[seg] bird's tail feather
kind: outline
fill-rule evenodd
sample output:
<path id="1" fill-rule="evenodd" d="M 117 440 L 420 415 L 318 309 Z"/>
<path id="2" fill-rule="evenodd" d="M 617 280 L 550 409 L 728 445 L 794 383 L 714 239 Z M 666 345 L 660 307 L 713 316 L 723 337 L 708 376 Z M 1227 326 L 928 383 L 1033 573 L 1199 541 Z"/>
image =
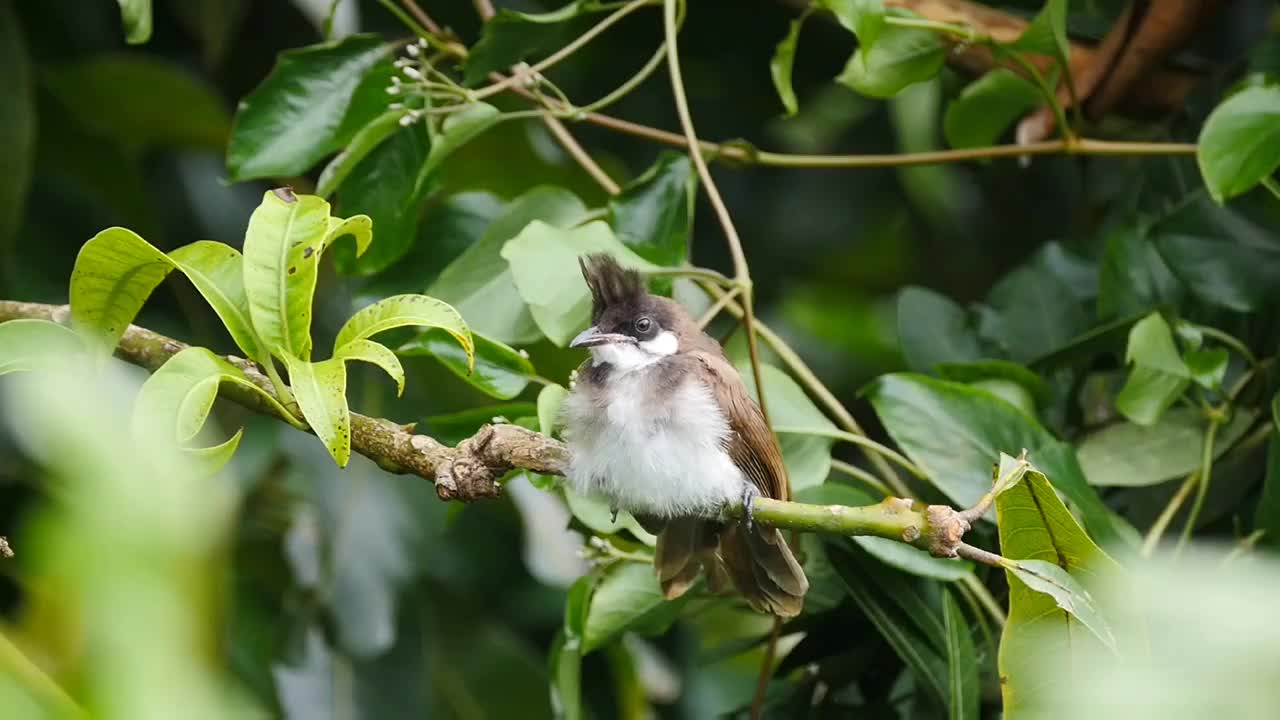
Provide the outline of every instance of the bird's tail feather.
<path id="1" fill-rule="evenodd" d="M 748 529 L 744 523 L 736 522 L 728 525 L 720 538 L 719 556 L 735 586 L 754 609 L 783 617 L 794 617 L 800 613 L 809 584 L 804 572 L 782 535 L 777 529 L 757 524 Z"/>

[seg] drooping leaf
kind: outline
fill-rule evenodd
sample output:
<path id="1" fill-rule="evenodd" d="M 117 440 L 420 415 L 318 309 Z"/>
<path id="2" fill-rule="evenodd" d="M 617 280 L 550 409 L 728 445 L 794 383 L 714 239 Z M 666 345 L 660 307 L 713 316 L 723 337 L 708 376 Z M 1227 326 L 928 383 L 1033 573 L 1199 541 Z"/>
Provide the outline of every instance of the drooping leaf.
<path id="1" fill-rule="evenodd" d="M 612 535 L 625 530 L 633 536 L 648 545 L 653 546 L 656 542 L 656 537 L 644 529 L 629 512 L 619 510 L 616 515 L 606 502 L 594 496 L 581 495 L 566 485 L 563 490 L 566 503 L 573 517 L 598 535 Z"/>
<path id="2" fill-rule="evenodd" d="M 562 39 L 573 29 L 570 22 L 584 13 L 583 3 L 574 1 L 554 11 L 540 14 L 522 13 L 503 8 L 485 24 L 480 38 L 471 49 L 466 62 L 464 80 L 469 86 L 483 82 L 491 72 L 504 72 L 519 62 L 555 49 L 563 45 Z"/>
<path id="3" fill-rule="evenodd" d="M 351 169 L 337 190 L 337 208 L 342 215 L 367 215 L 376 229 L 378 241 L 368 253 L 353 252 L 349 247 L 339 246 L 334 253 L 335 264 L 344 273 L 367 275 L 378 272 L 392 265 L 408 251 L 417 236 L 422 202 L 434 187 L 434 178 L 422 175 L 430 145 L 425 127 L 420 123 L 397 129 L 389 138 L 376 146 Z"/>
<path id="4" fill-rule="evenodd" d="M 1007 571 L 1010 588 L 1010 608 L 999 651 L 999 668 L 1006 717 L 1017 718 L 1021 709 L 1036 706 L 1050 684 L 1071 680 L 1039 675 L 1031 668 L 1035 657 L 1046 652 L 1071 654 L 1112 635 L 1086 590 L 1077 585 L 1094 580 L 1098 573 L 1114 570 L 1114 563 L 1085 533 L 1059 499 L 1044 474 L 1030 471 L 1023 481 L 995 499 L 1002 556 L 1021 564 L 1023 572 Z M 1037 588 L 1024 583 L 1028 561 L 1043 562 L 1063 572 L 1044 571 L 1044 565 L 1031 564 Z M 1059 605 L 1060 600 L 1073 609 L 1070 613 Z M 1063 573 L 1073 580 L 1063 581 Z"/>
<path id="5" fill-rule="evenodd" d="M 465 349 L 447 332 L 436 329 L 422 333 L 399 347 L 396 351 L 402 355 L 429 355 L 434 357 L 452 372 L 472 386 L 490 396 L 501 399 L 511 399 L 519 395 L 528 385 L 535 370 L 527 356 L 504 344 L 475 332 L 470 333 L 474 346 L 474 362 L 469 362 Z"/>
<path id="6" fill-rule="evenodd" d="M 422 173 L 429 174 L 437 168 L 453 153 L 468 142 L 503 119 L 502 113 L 491 105 L 481 102 L 476 102 L 446 116 L 439 134 L 433 138 L 433 143 Z"/>
<path id="7" fill-rule="evenodd" d="M 337 150 L 365 124 L 351 127 L 345 138 L 340 135 L 351 101 L 367 72 L 393 49 L 377 35 L 352 35 L 342 40 L 284 51 L 266 80 L 240 103 L 227 150 L 227 165 L 232 180 L 241 181 L 256 178 L 296 176 L 304 172 L 325 156 Z M 377 108 L 366 120 L 370 120 L 386 108 Z"/>
<path id="8" fill-rule="evenodd" d="M 455 309 L 443 301 L 428 296 L 407 294 L 395 296 L 381 300 L 358 311 L 349 318 L 339 331 L 334 341 L 334 354 L 338 354 L 345 345 L 356 340 L 365 339 L 390 329 L 402 327 L 438 328 L 450 334 L 466 353 L 468 373 L 474 365 L 474 345 L 469 328 Z"/>
<path id="9" fill-rule="evenodd" d="M 897 321 L 899 340 L 909 368 L 919 372 L 932 372 L 939 363 L 962 363 L 976 361 L 982 356 L 976 334 L 971 330 L 967 312 L 945 296 L 924 288 L 909 286 L 899 293 L 897 304 Z"/>
<path id="10" fill-rule="evenodd" d="M 310 428 L 323 443 L 339 467 L 346 467 L 351 453 L 350 413 L 346 397 L 347 374 L 344 359 L 334 358 L 316 363 L 300 359 L 286 353 L 282 357 L 288 371 L 291 389 Z"/>
<path id="11" fill-rule="evenodd" d="M 7 253 L 11 238 L 18 228 L 32 175 L 36 146 L 36 108 L 35 89 L 25 40 L 17 18 L 15 4 L 9 3 L 0 8 L 0 147 L 6 148 L 5 172 L 0 173 L 0 259 L 5 259 L 3 253 Z"/>
<path id="12" fill-rule="evenodd" d="M 546 337 L 559 346 L 565 346 L 571 338 L 588 324 L 591 305 L 590 295 L 578 264 L 579 257 L 587 253 L 606 252 L 612 255 L 625 267 L 645 271 L 657 268 L 621 244 L 606 223 L 598 220 L 566 231 L 536 219 L 503 246 L 500 256 L 509 263 L 515 285 L 538 326 Z"/>
<path id="13" fill-rule="evenodd" d="M 397 387 L 397 395 L 402 395 L 405 383 L 405 376 L 403 368 L 396 354 L 384 345 L 367 339 L 360 338 L 348 341 L 335 350 L 333 359 L 350 360 L 360 360 L 380 367 L 393 379 Z"/>
<path id="14" fill-rule="evenodd" d="M 1213 197 L 1219 203 L 1247 191 L 1264 179 L 1272 176 L 1280 165 L 1280 87 L 1266 85 L 1245 89 L 1226 99 L 1207 118 L 1202 128 L 1197 145 L 1197 158 L 1205 183 Z"/>
<path id="15" fill-rule="evenodd" d="M 453 305 L 476 331 L 505 343 L 518 345 L 535 341 L 541 336 L 527 307 L 515 286 L 511 269 L 500 254 L 504 245 L 535 219 L 556 227 L 567 228 L 578 222 L 586 212 L 586 208 L 576 196 L 560 188 L 537 187 L 514 200 L 500 216 L 492 222 L 482 237 L 449 265 L 429 288 L 428 293 Z"/>
<path id="16" fill-rule="evenodd" d="M 800 32 L 809 14 L 807 10 L 790 23 L 788 32 L 776 46 L 770 65 L 770 71 L 774 86 L 787 115 L 792 116 L 798 112 L 798 103 L 793 86 L 792 77 L 795 58 Z"/>
<path id="17" fill-rule="evenodd" d="M 146 43 L 150 39 L 152 31 L 152 0 L 117 0 L 120 7 L 122 23 L 124 27 L 126 40 L 129 44 L 134 45 Z"/>
<path id="18" fill-rule="evenodd" d="M 665 631 L 677 617 L 680 609 L 690 597 L 689 593 L 671 602 L 664 599 L 653 568 L 650 564 L 627 561 L 619 561 L 606 570 L 595 589 L 583 629 L 582 652 L 586 654 L 603 646 L 623 632 L 628 630 L 642 634 L 659 634 Z"/>
<path id="19" fill-rule="evenodd" d="M 269 354 L 254 329 L 250 316 L 247 296 L 244 289 L 243 258 L 238 251 L 227 245 L 211 241 L 199 241 L 173 250 L 168 256 L 178 270 L 182 271 L 211 306 L 237 345 L 247 357 L 261 364 L 268 362 Z"/>
<path id="20" fill-rule="evenodd" d="M 339 187 L 350 173 L 375 149 L 401 127 L 400 123 L 405 114 L 404 110 L 388 110 L 371 121 L 355 134 L 345 148 L 329 162 L 321 173 L 317 182 L 316 194 L 327 199 Z"/>
<path id="21" fill-rule="evenodd" d="M 658 265 L 677 266 L 685 260 L 692 223 L 692 204 L 696 182 L 688 156 L 682 153 L 664 152 L 646 172 L 609 200 L 609 221 L 619 240 L 639 256 Z"/>
<path id="22" fill-rule="evenodd" d="M 0 323 L 0 376 L 12 372 L 37 371 L 54 367 L 76 355 L 84 353 L 86 348 L 81 338 L 67 327 L 47 320 L 19 318 Z"/>
<path id="23" fill-rule="evenodd" d="M 932 31 L 886 25 L 880 31 L 871 47 L 859 46 L 836 81 L 864 95 L 877 98 L 890 98 L 908 86 L 932 78 L 944 65 L 946 53 L 943 44 Z"/>
<path id="24" fill-rule="evenodd" d="M 1023 115 L 1042 101 L 1042 96 L 1037 88 L 1021 76 L 1005 68 L 998 68 L 983 75 L 965 87 L 960 96 L 948 104 L 943 123 L 944 133 L 949 144 L 955 148 L 981 147 L 993 145 Z"/>
<path id="25" fill-rule="evenodd" d="M 979 665 L 970 630 L 960 609 L 951 591 L 942 592 L 946 648 L 946 660 L 948 672 L 947 695 L 947 707 L 950 720 L 976 720 L 981 717 L 978 669 Z"/>
<path id="26" fill-rule="evenodd" d="M 1220 389 L 1226 373 L 1229 357 L 1227 350 L 1221 348 L 1189 350 L 1184 354 L 1183 359 L 1193 381 L 1204 388 L 1213 390 Z"/>
<path id="27" fill-rule="evenodd" d="M 1189 473 L 1200 467 L 1206 424 L 1202 411 L 1179 407 L 1165 412 L 1156 423 L 1146 426 L 1125 422 L 1114 424 L 1087 436 L 1079 443 L 1078 457 L 1090 484 L 1098 486 L 1145 486 L 1157 484 Z M 1219 429 L 1216 436 L 1214 455 L 1218 458 L 1235 444 L 1257 417 L 1257 413 L 1246 408 L 1237 408 L 1230 421 Z"/>
<path id="28" fill-rule="evenodd" d="M 217 91 L 197 76 L 175 63 L 160 60 L 153 56 L 121 53 L 96 56 L 80 61 L 52 66 L 42 74 L 42 83 L 77 120 L 96 135 L 117 140 L 127 147 L 137 149 L 158 145 L 222 149 L 230 130 L 230 118 Z"/>

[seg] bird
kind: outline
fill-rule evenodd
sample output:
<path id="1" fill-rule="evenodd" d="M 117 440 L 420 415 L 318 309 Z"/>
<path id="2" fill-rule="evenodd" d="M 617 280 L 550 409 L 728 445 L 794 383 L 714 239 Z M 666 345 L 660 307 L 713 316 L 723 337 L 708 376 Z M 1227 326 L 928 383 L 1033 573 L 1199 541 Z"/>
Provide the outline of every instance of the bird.
<path id="1" fill-rule="evenodd" d="M 657 538 L 654 561 L 658 582 L 666 599 L 681 597 L 705 571 L 709 588 L 718 594 L 732 585 L 753 609 L 785 619 L 799 614 L 810 583 L 780 530 L 753 521 L 752 510 L 756 496 L 788 500 L 788 481 L 780 449 L 761 411 L 718 342 L 704 332 L 679 303 L 650 293 L 638 271 L 623 268 L 612 255 L 601 253 L 578 257 L 591 300 L 591 325 L 570 341 L 570 347 L 590 350 L 561 409 L 562 435 L 570 452 L 566 482 L 577 492 L 606 500 L 616 512 L 624 509 Z M 746 509 L 743 519 L 730 519 L 723 510 L 740 501 Z"/>

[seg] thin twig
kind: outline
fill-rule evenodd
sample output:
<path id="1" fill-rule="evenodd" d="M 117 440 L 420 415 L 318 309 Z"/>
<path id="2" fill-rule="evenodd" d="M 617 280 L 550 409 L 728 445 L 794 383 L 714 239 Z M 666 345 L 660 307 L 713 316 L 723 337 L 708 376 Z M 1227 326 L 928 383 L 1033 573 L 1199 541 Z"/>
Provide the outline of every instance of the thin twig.
<path id="1" fill-rule="evenodd" d="M 436 36 L 443 35 L 442 28 L 419 6 L 415 0 L 400 0 L 403 6 L 427 31 Z"/>
<path id="2" fill-rule="evenodd" d="M 621 192 L 621 188 L 585 150 L 564 125 L 562 121 L 549 112 L 544 112 L 542 116 L 543 122 L 561 145 L 576 162 L 610 195 L 616 195 Z"/>
<path id="3" fill-rule="evenodd" d="M 1214 458 L 1214 447 L 1218 430 L 1223 421 L 1218 411 L 1210 414 L 1203 442 L 1201 464 L 1197 486 L 1196 495 L 1181 533 L 1175 552 L 1180 553 L 1183 548 L 1189 540 L 1194 529 L 1207 495 L 1212 476 L 1212 469 Z"/>
<path id="4" fill-rule="evenodd" d="M 1198 471 L 1189 474 L 1148 531 L 1140 552 L 1143 557 L 1150 557 L 1170 523 L 1198 481 Z"/>
<path id="5" fill-rule="evenodd" d="M 474 6 L 482 21 L 486 22 L 497 14 L 491 0 L 473 0 Z"/>
<path id="6" fill-rule="evenodd" d="M 851 443 L 882 456 L 898 465 L 920 479 L 927 479 L 928 475 L 917 465 L 900 453 L 863 435 L 832 428 L 819 428 L 797 427 L 783 425 L 774 427 L 775 432 L 808 435 L 826 437 Z M 985 506 L 979 514 L 986 511 Z"/>
<path id="7" fill-rule="evenodd" d="M 726 292 L 709 307 L 697 321 L 698 327 L 704 330 L 716 316 L 739 292 L 740 288 L 735 287 L 730 289 Z"/>
<path id="8" fill-rule="evenodd" d="M 878 478 L 869 472 L 859 467 L 836 458 L 831 458 L 831 466 L 832 470 L 849 476 L 864 483 L 883 495 L 888 496 L 893 494 L 891 489 Z"/>
<path id="9" fill-rule="evenodd" d="M 780 617 L 775 617 L 772 626 L 765 648 L 765 654 L 762 661 L 753 698 L 751 703 L 749 716 L 751 720 L 760 720 L 767 693 L 768 685 L 772 675 L 777 646 L 783 621 Z"/>

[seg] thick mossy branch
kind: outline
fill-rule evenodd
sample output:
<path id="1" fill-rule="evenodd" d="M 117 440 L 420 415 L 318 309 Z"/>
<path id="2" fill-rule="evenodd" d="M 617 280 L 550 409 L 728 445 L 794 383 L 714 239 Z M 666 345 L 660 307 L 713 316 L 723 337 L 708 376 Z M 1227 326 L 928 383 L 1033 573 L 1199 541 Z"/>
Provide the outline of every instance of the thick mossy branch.
<path id="1" fill-rule="evenodd" d="M 511 469 L 522 469 L 546 475 L 564 475 L 570 455 L 565 445 L 554 438 L 511 424 L 485 425 L 475 435 L 450 448 L 428 436 L 414 433 L 412 426 L 351 413 L 352 449 L 390 472 L 417 475 L 432 481 L 441 500 L 469 501 L 501 495 L 498 480 Z M 753 506 L 754 520 L 783 529 L 844 535 L 871 535 L 908 543 L 942 558 L 960 555 L 991 564 L 979 555 L 969 555 L 962 540 L 972 521 L 984 508 L 964 512 L 940 505 L 923 506 L 908 499 L 888 498 L 875 505 L 861 507 L 812 505 L 758 497 Z M 122 337 L 115 353 L 119 358 L 152 371 L 189 345 L 132 324 Z M 0 322 L 24 317 L 60 321 L 68 315 L 65 306 L 0 300 Z M 230 384 L 222 386 L 224 396 L 256 412 L 279 418 L 279 412 L 252 391 Z M 249 379 L 270 394 L 271 381 L 256 363 L 230 355 L 227 359 L 242 369 Z M 741 517 L 744 509 L 740 504 L 724 509 L 729 517 Z"/>

